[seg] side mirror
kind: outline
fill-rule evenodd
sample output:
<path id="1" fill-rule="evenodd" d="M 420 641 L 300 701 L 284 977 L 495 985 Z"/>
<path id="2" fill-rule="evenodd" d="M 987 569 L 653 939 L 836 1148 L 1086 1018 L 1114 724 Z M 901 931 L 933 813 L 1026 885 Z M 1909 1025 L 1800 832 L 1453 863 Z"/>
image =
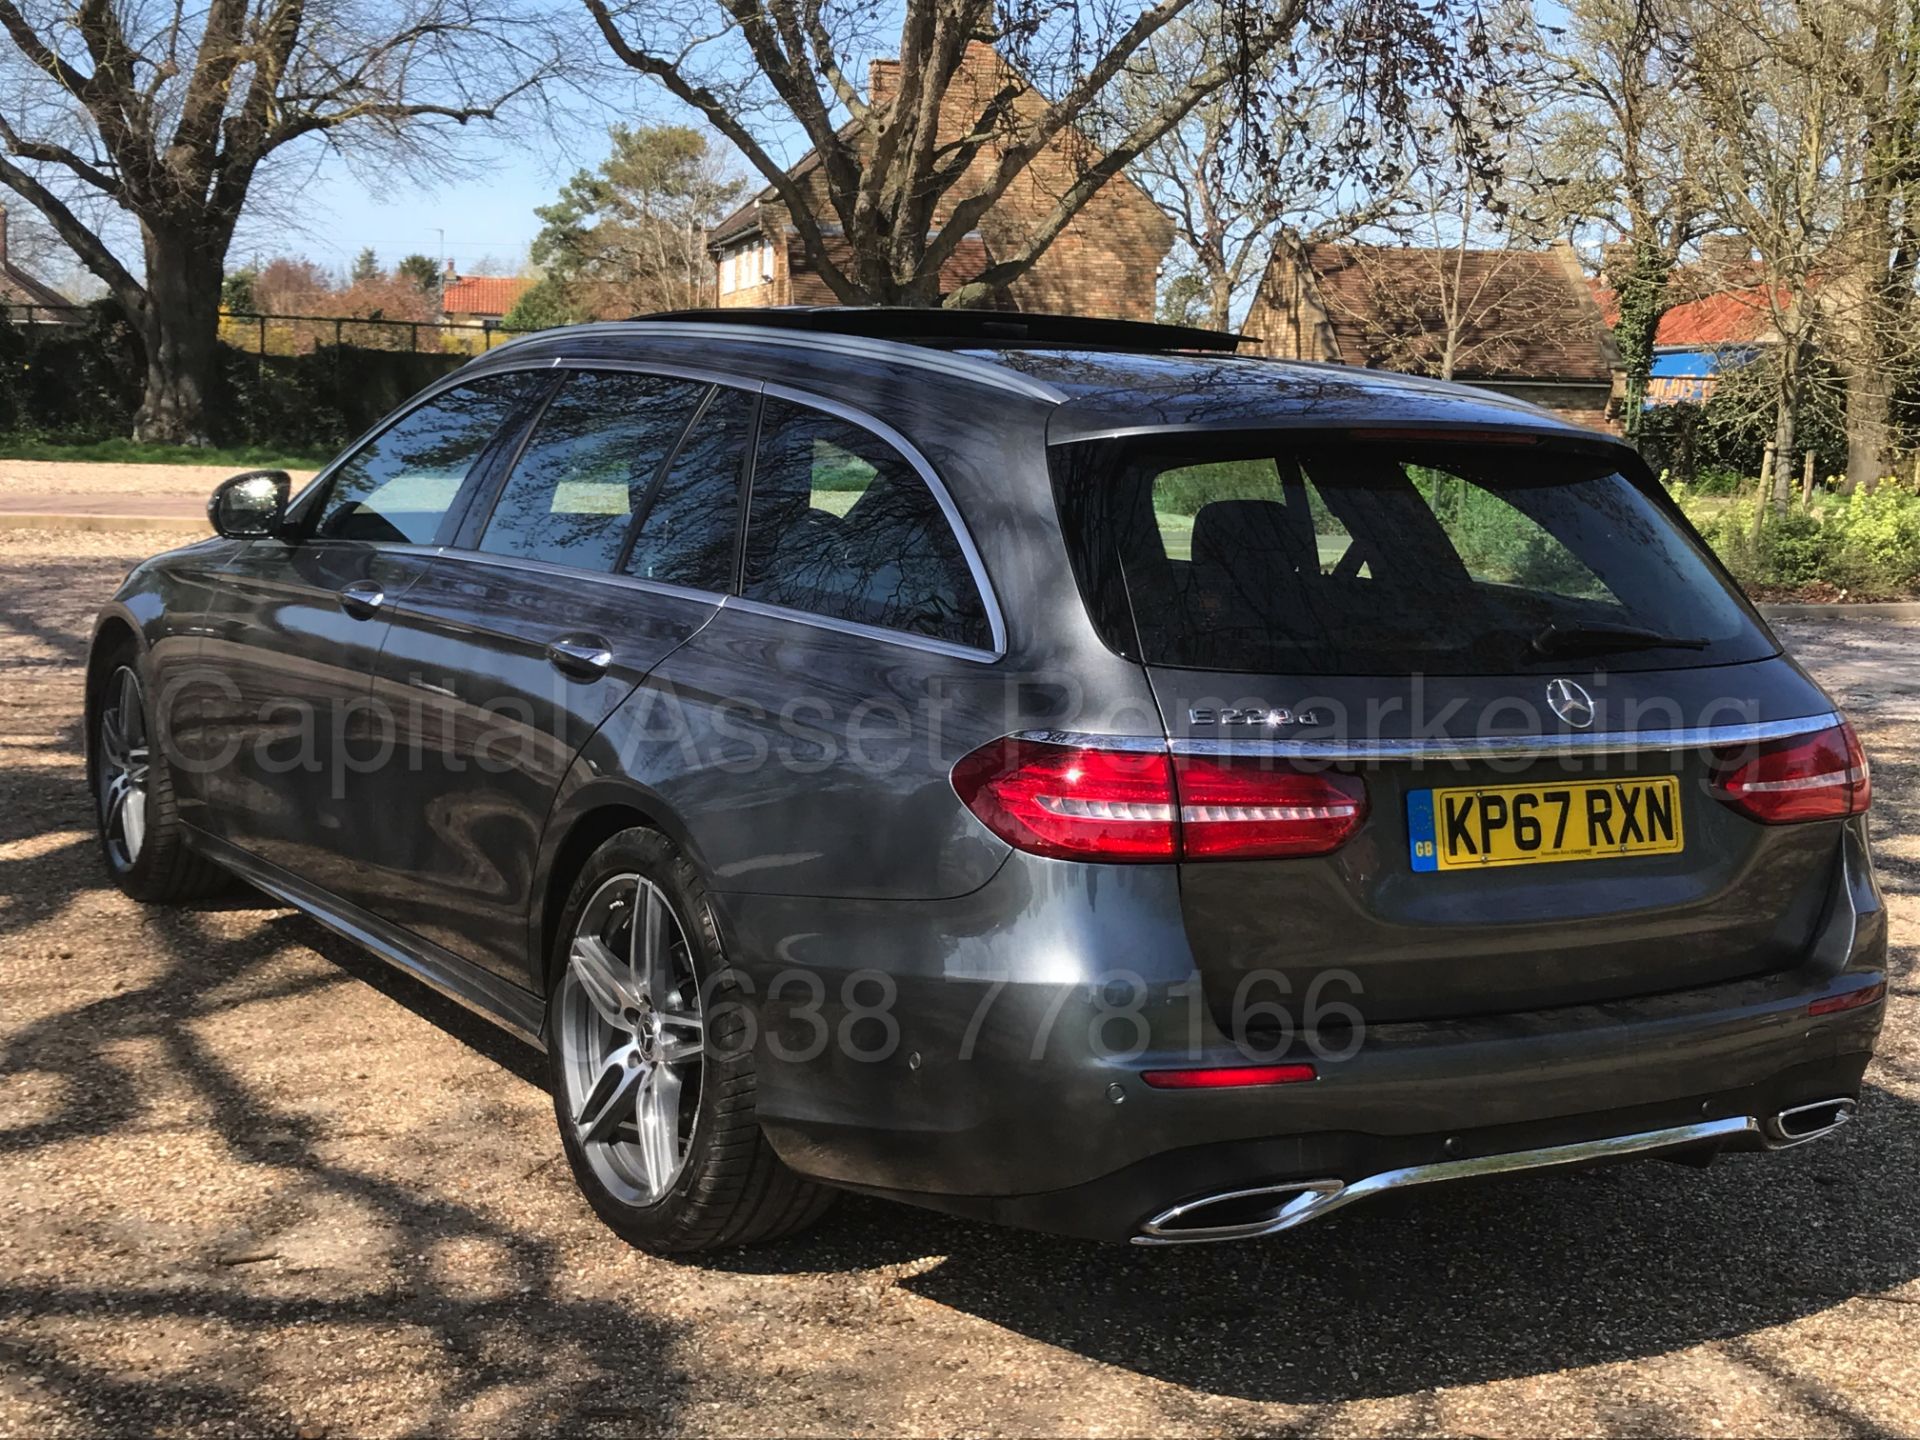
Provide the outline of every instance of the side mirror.
<path id="1" fill-rule="evenodd" d="M 275 470 L 259 470 L 239 474 L 221 483 L 212 494 L 208 504 L 208 515 L 216 534 L 228 538 L 248 538 L 276 535 L 282 527 L 291 484 L 287 472 Z"/>

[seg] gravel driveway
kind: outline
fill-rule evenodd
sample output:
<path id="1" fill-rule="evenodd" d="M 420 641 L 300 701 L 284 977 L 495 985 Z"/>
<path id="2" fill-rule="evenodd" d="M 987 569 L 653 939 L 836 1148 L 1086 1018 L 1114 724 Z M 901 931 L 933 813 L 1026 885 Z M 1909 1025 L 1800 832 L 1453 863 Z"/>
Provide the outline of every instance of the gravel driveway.
<path id="1" fill-rule="evenodd" d="M 1166 1252 L 1105 1248 L 981 1227 L 868 1201 L 847 1201 L 816 1233 L 779 1247 L 683 1265 L 631 1252 L 598 1226 L 569 1184 L 534 1055 L 290 912 L 248 897 L 211 910 L 143 911 L 108 888 L 94 845 L 79 753 L 80 667 L 92 611 L 150 539 L 0 531 L 0 1100 L 0 1434 L 602 1434 L 1371 1434 L 1913 1434 L 1920 1431 L 1920 1049 L 1913 967 L 1920 926 L 1920 626 L 1847 620 L 1787 626 L 1800 654 L 1852 702 L 1877 768 L 1876 835 L 1894 913 L 1897 998 L 1859 1122 L 1829 1142 L 1776 1157 L 1731 1157 L 1705 1172 L 1658 1164 L 1495 1185 L 1355 1210 L 1284 1240 Z"/>

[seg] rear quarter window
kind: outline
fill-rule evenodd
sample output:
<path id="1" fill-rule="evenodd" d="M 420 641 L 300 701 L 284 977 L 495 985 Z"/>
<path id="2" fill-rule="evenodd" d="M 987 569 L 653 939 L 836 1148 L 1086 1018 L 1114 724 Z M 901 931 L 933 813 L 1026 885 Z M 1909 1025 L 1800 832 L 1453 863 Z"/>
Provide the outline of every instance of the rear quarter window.
<path id="1" fill-rule="evenodd" d="M 744 597 L 829 618 L 921 636 L 984 650 L 993 645 L 989 615 L 951 523 L 918 469 L 883 438 L 844 418 L 771 397 L 763 403 L 750 498 L 743 575 Z"/>

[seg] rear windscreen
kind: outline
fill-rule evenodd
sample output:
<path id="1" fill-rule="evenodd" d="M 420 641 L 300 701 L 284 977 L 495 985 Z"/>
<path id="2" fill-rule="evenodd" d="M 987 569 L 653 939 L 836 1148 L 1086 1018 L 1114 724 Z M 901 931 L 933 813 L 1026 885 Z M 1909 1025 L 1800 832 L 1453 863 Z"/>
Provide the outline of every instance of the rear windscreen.
<path id="1" fill-rule="evenodd" d="M 1656 495 L 1617 470 L 1615 458 L 1545 445 L 1311 438 L 1265 432 L 1241 437 L 1170 436 L 1063 446 L 1054 453 L 1055 488 L 1082 591 L 1110 646 L 1147 663 L 1214 670 L 1299 674 L 1494 674 L 1565 668 L 1652 668 L 1755 660 L 1775 651 L 1723 574 Z"/>

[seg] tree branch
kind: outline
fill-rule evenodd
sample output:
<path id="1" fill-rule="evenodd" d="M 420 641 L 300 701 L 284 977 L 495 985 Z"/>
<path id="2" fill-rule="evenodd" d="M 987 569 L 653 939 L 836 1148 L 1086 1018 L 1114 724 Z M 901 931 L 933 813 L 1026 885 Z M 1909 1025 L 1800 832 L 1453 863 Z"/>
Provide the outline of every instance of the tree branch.
<path id="1" fill-rule="evenodd" d="M 824 236 L 801 185 L 760 144 L 740 120 L 736 112 L 708 87 L 690 82 L 673 62 L 631 46 L 617 27 L 604 0 L 584 0 L 588 10 L 613 53 L 629 68 L 658 80 L 670 93 L 697 111 L 740 151 L 787 205 L 788 213 L 822 276 L 839 299 L 848 304 L 860 304 L 861 294 L 840 268 L 827 257 Z"/>
<path id="2" fill-rule="evenodd" d="M 129 310 L 139 311 L 146 303 L 146 290 L 71 209 L 33 176 L 4 159 L 0 159 L 0 181 L 36 208 L 87 267 L 104 282 Z"/>

